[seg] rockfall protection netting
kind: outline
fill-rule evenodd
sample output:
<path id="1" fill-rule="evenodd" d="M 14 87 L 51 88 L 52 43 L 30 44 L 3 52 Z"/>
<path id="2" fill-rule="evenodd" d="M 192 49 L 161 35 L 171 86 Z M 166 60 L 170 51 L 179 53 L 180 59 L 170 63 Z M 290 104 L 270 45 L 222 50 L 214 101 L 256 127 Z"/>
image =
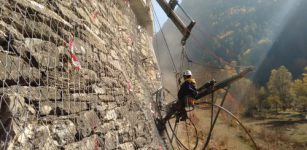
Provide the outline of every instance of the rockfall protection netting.
<path id="1" fill-rule="evenodd" d="M 146 33 L 138 28 L 136 21 L 127 1 L 121 0 L 105 0 L 101 1 L 91 0 L 76 0 L 58 1 L 38 0 L 34 1 L 28 0 L 0 0 L 0 118 L 0 149 L 113 149 L 117 148 L 126 149 L 142 148 L 154 143 L 149 122 L 146 113 L 143 108 L 148 105 L 144 102 L 130 101 L 144 98 L 145 93 L 155 86 L 147 81 L 157 81 L 155 77 L 157 68 L 155 63 L 150 60 L 153 58 L 146 48 L 148 41 Z M 141 80 L 143 84 L 136 82 Z"/>

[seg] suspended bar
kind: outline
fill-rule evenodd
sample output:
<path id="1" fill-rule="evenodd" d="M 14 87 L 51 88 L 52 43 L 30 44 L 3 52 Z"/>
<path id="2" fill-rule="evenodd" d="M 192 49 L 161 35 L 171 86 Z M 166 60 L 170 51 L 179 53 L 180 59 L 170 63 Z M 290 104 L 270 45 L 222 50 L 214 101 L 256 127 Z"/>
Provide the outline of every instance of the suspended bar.
<path id="1" fill-rule="evenodd" d="M 244 77 L 247 74 L 252 71 L 253 71 L 253 68 L 247 68 L 247 69 L 238 74 L 231 77 L 218 83 L 213 86 L 213 88 L 208 88 L 208 85 L 205 84 L 198 89 L 200 91 L 196 98 L 197 99 L 199 99 L 212 93 L 213 92 L 214 92 L 220 89 L 224 88 L 228 86 L 235 81 L 239 79 Z"/>
<path id="2" fill-rule="evenodd" d="M 196 23 L 195 21 L 191 20 L 190 24 L 187 27 L 174 11 L 174 9 L 178 3 L 178 1 L 176 0 L 170 0 L 170 2 L 168 3 L 164 0 L 157 0 L 157 1 L 161 7 L 167 15 L 173 22 L 175 25 L 183 35 L 183 37 L 181 41 L 182 45 L 185 45 L 186 41 L 190 35 L 190 33 L 192 29 Z"/>
<path id="3" fill-rule="evenodd" d="M 177 4 L 178 6 L 178 1 L 176 0 L 170 0 L 169 3 L 170 6 L 173 11 L 176 6 Z"/>

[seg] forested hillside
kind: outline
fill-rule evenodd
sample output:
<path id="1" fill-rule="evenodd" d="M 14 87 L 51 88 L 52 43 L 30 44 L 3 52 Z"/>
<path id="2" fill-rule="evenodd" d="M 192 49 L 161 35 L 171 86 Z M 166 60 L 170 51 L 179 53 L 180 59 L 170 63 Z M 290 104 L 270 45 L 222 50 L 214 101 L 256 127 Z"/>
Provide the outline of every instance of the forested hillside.
<path id="1" fill-rule="evenodd" d="M 299 0 L 295 1 L 291 0 L 196 0 L 192 2 L 185 0 L 181 5 L 187 12 L 197 23 L 187 43 L 187 49 L 188 56 L 193 62 L 222 68 L 226 65 L 235 65 L 244 66 L 251 65 L 256 67 L 257 71 L 254 77 L 254 81 L 259 84 L 263 84 L 267 82 L 272 69 L 284 65 L 293 73 L 294 78 L 299 77 L 303 71 L 303 67 L 307 65 L 307 44 L 304 40 L 307 35 L 307 30 L 304 30 L 307 24 L 307 17 L 304 16 L 304 12 L 307 5 L 307 1 Z M 178 68 L 180 62 L 179 58 L 181 50 L 180 44 L 180 40 L 182 36 L 172 22 L 168 20 L 163 27 L 163 31 Z M 155 46 L 162 66 L 162 70 L 169 70 L 171 69 L 169 56 L 160 32 L 156 34 Z M 184 21 L 188 20 L 178 8 L 177 11 Z"/>
<path id="2" fill-rule="evenodd" d="M 190 69 L 199 87 L 205 82 L 214 78 L 218 83 L 249 66 L 255 67 L 253 75 L 234 82 L 231 86 L 228 95 L 224 97 L 224 92 L 221 90 L 199 101 L 213 101 L 215 96 L 216 102 L 237 116 L 247 125 L 248 130 L 261 150 L 281 149 L 294 150 L 307 148 L 307 41 L 307 19 L 306 15 L 307 1 L 302 0 L 188 0 L 183 0 L 181 5 L 196 22 L 196 27 L 195 25 L 184 49 L 180 43 L 182 35 L 170 20 L 165 23 L 160 31 L 155 35 L 154 44 L 163 79 L 164 88 L 169 89 L 173 94 L 172 99 L 176 99 L 177 87 L 176 78 L 181 77 L 180 73 L 186 69 Z M 215 127 L 211 145 L 221 148 L 216 149 L 249 149 L 250 145 L 240 132 L 231 130 L 238 129 L 237 122 L 233 123 L 228 115 L 217 118 L 221 122 Z M 198 126 L 198 130 L 206 136 L 210 126 L 210 110 L 196 110 L 191 112 L 192 121 Z M 175 12 L 187 25 L 190 21 L 186 14 L 177 7 Z M 182 137 L 189 141 L 189 136 L 183 133 Z M 219 103 L 225 97 L 225 103 Z M 158 19 L 156 17 L 155 21 L 157 26 Z"/>

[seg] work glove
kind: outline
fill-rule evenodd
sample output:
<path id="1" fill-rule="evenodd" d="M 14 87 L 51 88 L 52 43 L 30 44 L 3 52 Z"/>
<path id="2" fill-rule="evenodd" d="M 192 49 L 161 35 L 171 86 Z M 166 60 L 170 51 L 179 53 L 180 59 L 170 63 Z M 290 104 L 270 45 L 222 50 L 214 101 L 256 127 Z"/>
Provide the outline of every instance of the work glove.
<path id="1" fill-rule="evenodd" d="M 194 91 L 193 94 L 194 99 L 198 94 L 199 92 L 198 91 Z"/>
<path id="2" fill-rule="evenodd" d="M 209 85 L 211 86 L 215 86 L 213 85 L 217 82 L 215 81 L 217 80 L 213 79 L 209 81 Z"/>

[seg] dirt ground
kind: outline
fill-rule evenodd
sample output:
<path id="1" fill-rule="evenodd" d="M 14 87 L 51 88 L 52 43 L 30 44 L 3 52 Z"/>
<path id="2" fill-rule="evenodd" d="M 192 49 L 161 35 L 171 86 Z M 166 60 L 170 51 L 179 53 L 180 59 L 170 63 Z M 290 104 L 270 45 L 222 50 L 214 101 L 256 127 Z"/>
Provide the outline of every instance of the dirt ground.
<path id="1" fill-rule="evenodd" d="M 245 118 L 241 120 L 253 137 L 256 142 L 259 149 L 264 150 L 307 150 L 307 121 L 302 114 L 296 113 L 279 113 L 281 114 L 271 116 L 267 119 L 249 119 Z M 212 138 L 208 146 L 210 150 L 253 150 L 255 148 L 247 135 L 241 127 L 230 117 L 224 113 L 221 113 L 219 118 L 213 130 Z M 198 145 L 196 149 L 201 149 L 206 140 L 210 125 L 210 110 L 197 110 L 197 109 L 190 113 L 189 112 L 190 117 L 195 124 L 198 134 Z M 176 132 L 179 141 L 189 149 L 193 149 L 197 138 L 195 132 L 193 125 L 187 121 L 187 123 L 183 122 L 179 122 Z M 173 144 L 175 149 L 184 149 L 175 138 L 173 136 Z M 174 127 L 174 118 L 171 123 Z M 170 131 L 170 137 L 172 134 Z"/>

